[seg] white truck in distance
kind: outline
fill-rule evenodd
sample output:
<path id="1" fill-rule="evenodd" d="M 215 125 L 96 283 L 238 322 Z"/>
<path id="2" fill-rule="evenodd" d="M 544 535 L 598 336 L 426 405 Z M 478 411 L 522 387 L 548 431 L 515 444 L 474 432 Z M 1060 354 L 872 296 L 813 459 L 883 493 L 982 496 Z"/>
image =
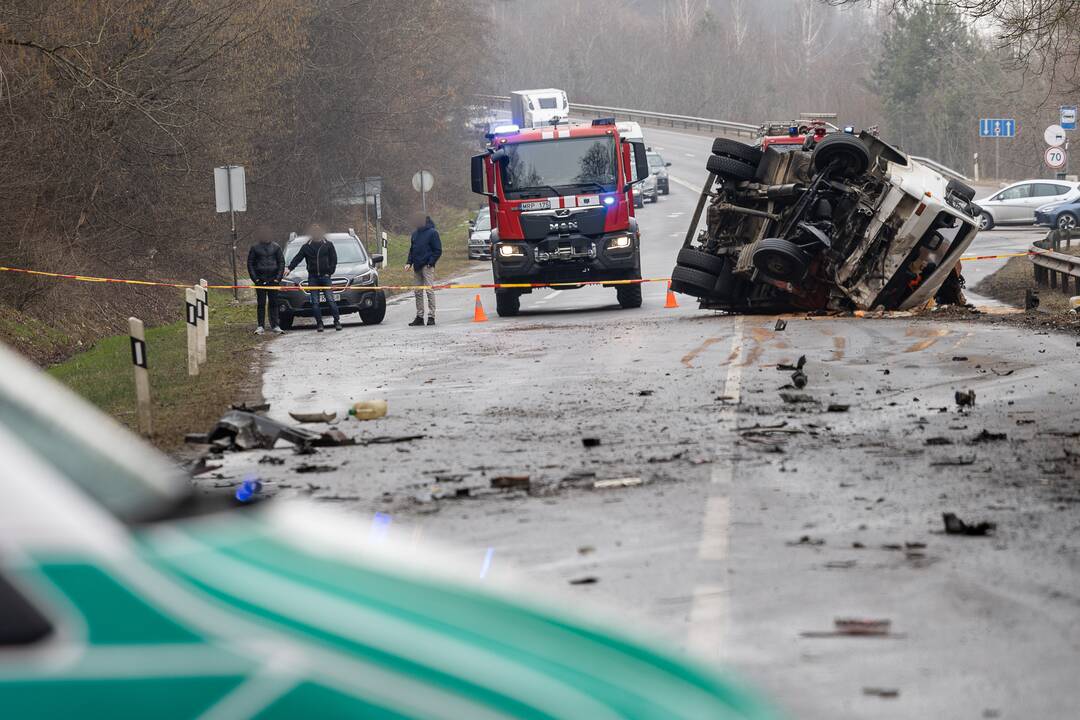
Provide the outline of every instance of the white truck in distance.
<path id="1" fill-rule="evenodd" d="M 520 90 L 510 92 L 510 106 L 512 118 L 512 123 L 521 128 L 529 128 L 555 124 L 567 121 L 569 114 L 569 107 L 566 93 L 560 89 L 550 88 L 546 89 Z"/>

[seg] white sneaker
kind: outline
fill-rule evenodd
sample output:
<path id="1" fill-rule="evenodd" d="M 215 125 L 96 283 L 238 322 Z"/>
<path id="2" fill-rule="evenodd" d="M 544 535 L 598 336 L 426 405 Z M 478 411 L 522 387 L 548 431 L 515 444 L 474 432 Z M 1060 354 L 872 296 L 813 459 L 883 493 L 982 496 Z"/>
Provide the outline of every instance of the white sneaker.
<path id="1" fill-rule="evenodd" d="M 276 334 L 285 334 L 285 331 L 279 327 L 275 326 L 272 328 L 272 332 Z"/>
<path id="2" fill-rule="evenodd" d="M 254 334 L 258 335 L 262 335 L 265 332 L 263 327 L 262 326 L 258 326 L 254 332 Z"/>

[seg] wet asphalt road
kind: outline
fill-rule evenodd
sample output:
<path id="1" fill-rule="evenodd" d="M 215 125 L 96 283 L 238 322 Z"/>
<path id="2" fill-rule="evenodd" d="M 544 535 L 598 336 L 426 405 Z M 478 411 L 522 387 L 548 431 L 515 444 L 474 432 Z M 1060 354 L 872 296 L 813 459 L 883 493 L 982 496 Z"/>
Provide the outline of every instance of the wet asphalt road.
<path id="1" fill-rule="evenodd" d="M 492 574 L 515 566 L 539 589 L 599 603 L 609 622 L 695 651 L 745 677 L 797 718 L 1074 718 L 1080 695 L 1080 494 L 1076 432 L 1080 427 L 1076 339 L 1027 331 L 991 320 L 943 322 L 926 319 L 789 319 L 786 331 L 774 332 L 775 318 L 714 316 L 681 296 L 679 309 L 664 309 L 664 286 L 651 284 L 642 310 L 619 311 L 613 290 L 540 291 L 524 298 L 521 317 L 499 320 L 490 291 L 481 295 L 491 321 L 474 325 L 472 291 L 443 291 L 436 328 L 411 328 L 412 298 L 393 304 L 384 326 L 317 335 L 303 327 L 269 345 L 264 394 L 279 419 L 289 410 L 343 410 L 355 399 L 386 398 L 391 414 L 377 421 L 338 425 L 358 438 L 423 434 L 423 440 L 320 451 L 304 458 L 276 449 L 284 465 L 257 464 L 268 452 L 230 455 L 222 472 L 227 480 L 257 471 L 273 494 L 310 495 L 354 509 L 361 523 L 380 510 L 411 535 L 449 540 L 479 575 L 488 555 Z M 668 276 L 702 181 L 709 139 L 650 130 L 647 138 L 672 164 L 672 195 L 640 211 L 646 276 Z M 838 617 L 892 620 L 893 638 L 804 637 L 801 633 L 830 631 Z M 1035 233 L 1007 229 L 979 236 L 973 252 L 1023 250 Z M 780 395 L 791 374 L 776 368 L 806 354 L 809 385 L 791 404 Z M 992 537 L 946 536 L 941 515 L 999 524 Z M 490 491 L 492 477 L 529 475 L 532 491 Z M 594 481 L 640 477 L 639 486 L 594 490 Z M 953 394 L 967 388 L 978 394 L 974 409 L 958 411 Z M 865 694 L 865 687 L 899 691 L 894 699 Z M 297 474 L 303 464 L 324 465 L 328 471 Z M 585 448 L 582 438 L 599 438 L 599 447 Z"/>

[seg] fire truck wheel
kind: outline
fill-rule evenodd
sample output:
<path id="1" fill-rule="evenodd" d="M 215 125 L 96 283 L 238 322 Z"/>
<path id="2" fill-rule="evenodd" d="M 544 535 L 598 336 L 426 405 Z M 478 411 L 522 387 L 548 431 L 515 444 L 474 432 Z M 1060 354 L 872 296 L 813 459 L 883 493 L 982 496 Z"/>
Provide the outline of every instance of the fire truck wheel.
<path id="1" fill-rule="evenodd" d="M 679 253 L 677 259 L 677 265 L 695 269 L 703 271 L 711 275 L 718 276 L 724 271 L 726 263 L 726 259 L 703 251 L 691 248 L 684 248 Z"/>
<path id="2" fill-rule="evenodd" d="M 776 238 L 767 238 L 760 241 L 754 251 L 752 258 L 753 265 L 759 270 L 772 278 L 786 282 L 795 282 L 800 280 L 805 276 L 808 269 L 810 258 L 795 244 L 787 240 Z"/>
<path id="3" fill-rule="evenodd" d="M 642 304 L 642 290 L 640 284 L 629 284 L 627 285 L 620 285 L 616 286 L 617 298 L 620 305 L 623 309 L 641 308 Z"/>
<path id="4" fill-rule="evenodd" d="M 717 281 L 716 276 L 700 270 L 682 266 L 675 266 L 671 276 L 671 289 L 676 292 L 699 298 L 709 297 L 712 293 Z"/>
<path id="5" fill-rule="evenodd" d="M 520 297 L 519 293 L 513 290 L 497 290 L 495 291 L 496 297 L 496 306 L 497 314 L 501 317 L 512 317 L 518 315 L 520 310 Z"/>
<path id="6" fill-rule="evenodd" d="M 813 150 L 812 159 L 813 166 L 817 172 L 821 172 L 831 167 L 842 177 L 854 177 L 864 174 L 870 166 L 870 157 L 866 145 L 856 137 L 845 133 L 837 133 L 827 136 L 818 143 Z"/>
<path id="7" fill-rule="evenodd" d="M 708 159 L 706 167 L 708 171 L 728 180 L 743 181 L 754 179 L 756 173 L 756 166 L 727 156 L 712 155 Z"/>
<path id="8" fill-rule="evenodd" d="M 737 159 L 756 167 L 760 164 L 763 154 L 759 149 L 741 142 L 724 138 L 715 138 L 712 148 L 712 153 L 715 155 Z"/>

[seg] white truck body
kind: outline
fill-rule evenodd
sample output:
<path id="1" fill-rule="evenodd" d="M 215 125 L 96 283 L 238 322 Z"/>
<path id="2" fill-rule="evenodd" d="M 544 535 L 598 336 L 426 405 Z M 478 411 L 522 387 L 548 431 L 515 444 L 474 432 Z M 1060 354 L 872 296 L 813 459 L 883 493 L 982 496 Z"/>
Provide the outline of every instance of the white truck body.
<path id="1" fill-rule="evenodd" d="M 567 121 L 569 114 L 569 106 L 567 96 L 563 90 L 549 88 L 539 89 L 514 91 L 510 93 L 510 106 L 513 124 L 521 128 L 529 128 L 560 123 Z"/>

